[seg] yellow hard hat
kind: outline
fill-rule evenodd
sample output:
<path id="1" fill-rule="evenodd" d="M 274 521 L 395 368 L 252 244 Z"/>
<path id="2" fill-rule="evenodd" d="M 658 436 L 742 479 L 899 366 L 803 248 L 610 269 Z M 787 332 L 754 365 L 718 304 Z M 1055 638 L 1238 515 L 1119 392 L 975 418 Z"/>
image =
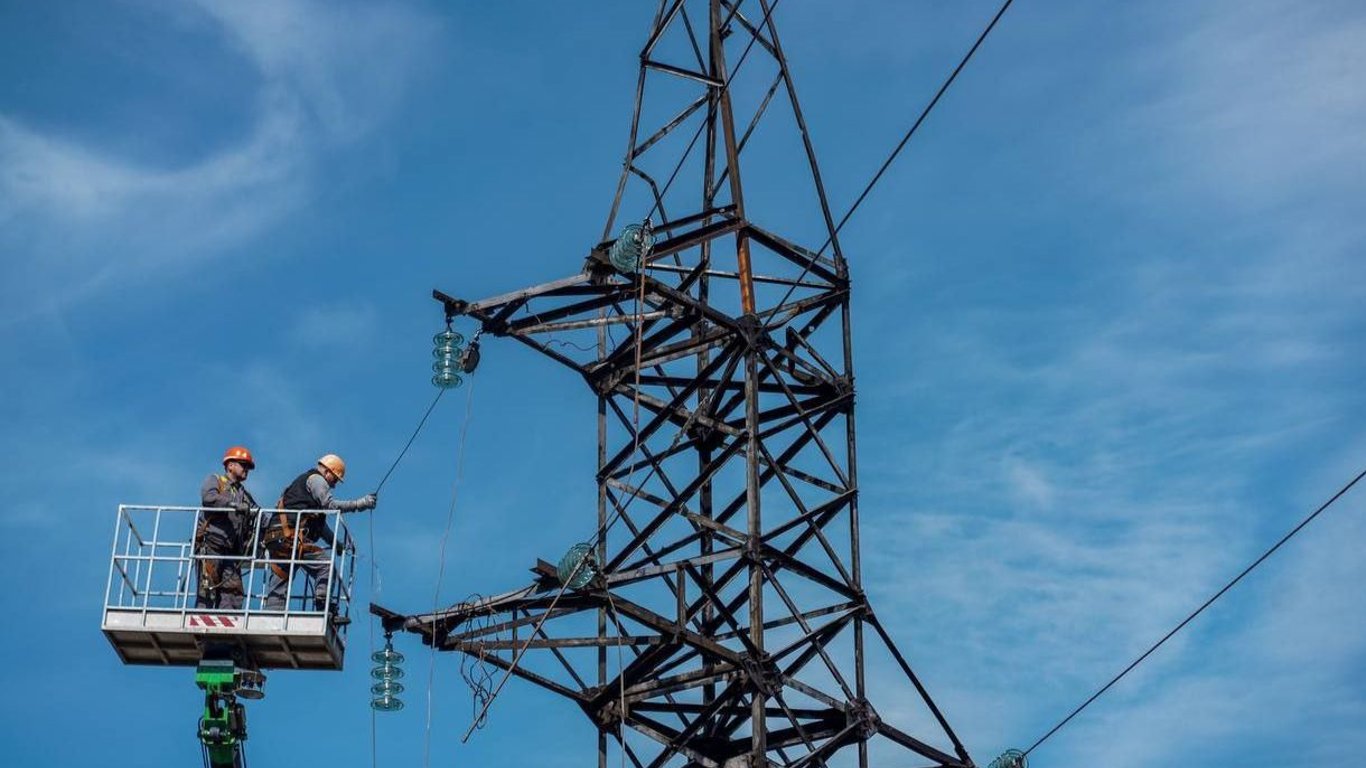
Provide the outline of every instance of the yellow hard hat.
<path id="1" fill-rule="evenodd" d="M 336 476 L 339 483 L 343 480 L 346 469 L 345 463 L 342 458 L 335 454 L 327 454 L 318 459 L 317 464 L 331 471 Z"/>

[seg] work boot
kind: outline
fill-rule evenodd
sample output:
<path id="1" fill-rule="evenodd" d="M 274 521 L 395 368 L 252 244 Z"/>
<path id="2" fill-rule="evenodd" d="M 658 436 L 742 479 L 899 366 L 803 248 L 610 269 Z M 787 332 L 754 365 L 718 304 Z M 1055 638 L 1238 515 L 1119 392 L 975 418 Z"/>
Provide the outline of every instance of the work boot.
<path id="1" fill-rule="evenodd" d="M 331 624 L 338 627 L 349 625 L 351 621 L 350 617 L 337 614 L 337 607 L 334 603 L 328 610 L 326 598 L 315 597 L 314 610 L 319 611 L 327 610 L 329 615 L 329 619 Z"/>

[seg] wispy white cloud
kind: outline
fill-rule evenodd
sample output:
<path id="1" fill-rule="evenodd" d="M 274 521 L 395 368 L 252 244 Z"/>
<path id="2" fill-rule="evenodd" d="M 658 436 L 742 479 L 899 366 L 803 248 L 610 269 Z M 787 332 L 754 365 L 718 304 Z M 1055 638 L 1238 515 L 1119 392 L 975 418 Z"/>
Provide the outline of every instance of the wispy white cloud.
<path id="1" fill-rule="evenodd" d="M 378 316 L 374 306 L 367 304 L 359 305 L 352 304 L 345 306 L 313 306 L 305 308 L 297 314 L 288 333 L 289 339 L 297 345 L 316 348 L 320 344 L 342 340 L 351 348 L 363 348 L 373 337 L 377 329 Z"/>
<path id="2" fill-rule="evenodd" d="M 1362 370 L 1352 353 L 1365 323 L 1366 273 L 1359 256 L 1366 234 L 1359 211 L 1366 183 L 1362 134 L 1343 126 L 1366 122 L 1366 90 L 1359 86 L 1366 17 L 1358 10 L 1269 1 L 1183 10 L 1197 17 L 1170 46 L 1135 47 L 1123 76 L 1155 84 L 1085 134 L 1086 151 L 1065 160 L 1099 180 L 1092 192 L 1110 199 L 1139 228 L 1162 230 L 1189 252 L 1132 252 L 1123 232 L 1090 244 L 1096 256 L 1068 279 L 1105 287 L 1095 298 L 1061 306 L 1015 297 L 998 306 L 959 305 L 915 337 L 912 358 L 934 360 L 934 372 L 916 385 L 892 384 L 949 423 L 892 460 L 865 456 L 863 482 L 909 489 L 866 501 L 867 580 L 879 611 L 943 684 L 931 689 L 973 745 L 1036 737 L 1179 621 L 1359 466 L 1350 425 L 1366 405 L 1349 372 Z M 1053 740 L 1037 757 L 1057 764 L 1160 765 L 1258 750 L 1272 764 L 1350 761 L 1361 749 L 1361 671 L 1366 655 L 1358 551 L 1364 534 L 1355 503 L 1286 550 Z M 1266 470 L 1304 459 L 1333 465 L 1300 479 Z M 1335 743 L 1299 743 L 1298 733 L 1338 733 Z"/>
<path id="3" fill-rule="evenodd" d="M 332 5 L 302 0 L 287 2 L 203 2 L 196 6 L 216 22 L 224 39 L 257 68 L 262 84 L 243 140 L 174 169 L 136 162 L 96 143 L 82 143 L 31 127 L 20 115 L 0 113 L 0 249 L 4 250 L 5 295 L 9 319 L 131 281 L 165 276 L 180 267 L 208 259 L 263 232 L 307 202 L 321 153 L 361 139 L 392 114 L 412 73 L 433 48 L 435 24 L 414 9 L 389 3 Z M 185 13 L 181 6 L 165 13 Z"/>

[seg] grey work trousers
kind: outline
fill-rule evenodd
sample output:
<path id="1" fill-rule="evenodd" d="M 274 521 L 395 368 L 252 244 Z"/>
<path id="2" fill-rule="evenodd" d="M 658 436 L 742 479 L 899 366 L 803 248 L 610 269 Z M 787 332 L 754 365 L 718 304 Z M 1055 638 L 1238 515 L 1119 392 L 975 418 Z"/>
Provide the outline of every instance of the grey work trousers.
<path id="1" fill-rule="evenodd" d="M 297 555 L 296 559 L 303 562 L 294 563 L 295 572 L 294 579 L 295 586 L 306 581 L 300 570 L 313 581 L 314 610 L 321 610 L 327 598 L 330 583 L 331 569 L 329 554 L 326 549 L 321 549 L 315 545 L 306 548 Z M 289 586 L 287 579 L 280 577 L 272 566 L 267 579 L 264 609 L 269 610 L 284 610 Z M 271 561 L 288 575 L 290 563 L 282 563 Z"/>
<path id="2" fill-rule="evenodd" d="M 242 610 L 244 602 L 242 571 L 243 560 L 238 559 L 219 559 L 225 556 L 229 557 L 241 555 L 241 547 L 233 541 L 234 537 L 214 526 L 205 526 L 199 539 L 195 554 L 202 556 L 197 561 L 197 587 L 195 608 Z"/>

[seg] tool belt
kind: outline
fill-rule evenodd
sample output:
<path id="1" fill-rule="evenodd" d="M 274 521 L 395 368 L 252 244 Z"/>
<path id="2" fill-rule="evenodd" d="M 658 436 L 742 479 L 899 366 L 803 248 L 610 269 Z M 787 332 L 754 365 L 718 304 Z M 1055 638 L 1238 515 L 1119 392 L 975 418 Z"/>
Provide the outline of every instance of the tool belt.
<path id="1" fill-rule="evenodd" d="M 282 560 L 300 559 L 322 552 L 321 547 L 303 538 L 311 520 L 317 516 L 300 513 L 292 513 L 299 518 L 297 526 L 291 525 L 291 513 L 279 512 L 276 518 L 277 525 L 270 526 L 261 535 L 261 545 L 273 559 Z M 283 580 L 287 578 L 290 568 L 283 564 L 268 561 L 268 566 L 277 577 Z M 284 503 L 282 499 L 277 502 L 277 507 Z"/>

